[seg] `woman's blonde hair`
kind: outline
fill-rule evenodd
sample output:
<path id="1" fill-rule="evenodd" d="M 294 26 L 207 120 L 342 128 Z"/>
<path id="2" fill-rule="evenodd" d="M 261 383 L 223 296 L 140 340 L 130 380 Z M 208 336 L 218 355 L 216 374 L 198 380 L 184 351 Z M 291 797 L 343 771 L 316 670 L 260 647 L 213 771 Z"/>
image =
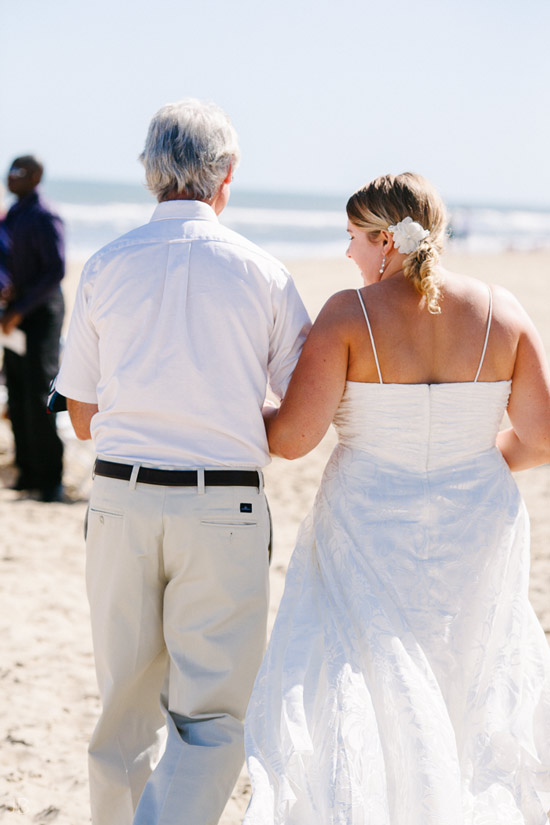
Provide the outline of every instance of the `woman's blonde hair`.
<path id="1" fill-rule="evenodd" d="M 446 211 L 440 196 L 430 182 L 421 176 L 413 173 L 405 173 L 398 175 L 384 175 L 358 190 L 350 197 L 346 208 L 350 222 L 367 233 L 371 241 L 377 241 L 381 232 L 409 216 L 429 231 L 429 235 L 421 241 L 417 249 L 404 259 L 403 270 L 405 277 L 411 280 L 418 292 L 426 298 L 428 312 L 435 314 L 439 313 L 440 284 L 437 268 L 445 237 L 447 225 Z"/>

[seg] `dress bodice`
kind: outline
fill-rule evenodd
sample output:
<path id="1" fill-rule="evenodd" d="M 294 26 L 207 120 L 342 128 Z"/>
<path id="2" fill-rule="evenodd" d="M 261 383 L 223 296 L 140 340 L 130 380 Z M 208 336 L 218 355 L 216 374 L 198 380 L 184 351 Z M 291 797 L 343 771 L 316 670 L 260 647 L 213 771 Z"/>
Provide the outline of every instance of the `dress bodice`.
<path id="1" fill-rule="evenodd" d="M 506 408 L 512 381 L 429 384 L 385 384 L 348 382 L 334 420 L 340 443 L 370 453 L 375 459 L 398 465 L 403 469 L 422 472 L 467 460 L 493 447 Z"/>
<path id="2" fill-rule="evenodd" d="M 345 391 L 334 420 L 340 443 L 370 453 L 376 460 L 399 466 L 403 470 L 423 472 L 464 462 L 494 447 L 496 438 L 508 401 L 512 381 L 478 382 L 487 349 L 492 318 L 492 290 L 488 288 L 489 305 L 485 335 L 479 364 L 473 381 L 435 384 L 384 384 L 372 329 L 361 291 L 357 291 L 371 343 L 380 383 L 346 382 Z"/>

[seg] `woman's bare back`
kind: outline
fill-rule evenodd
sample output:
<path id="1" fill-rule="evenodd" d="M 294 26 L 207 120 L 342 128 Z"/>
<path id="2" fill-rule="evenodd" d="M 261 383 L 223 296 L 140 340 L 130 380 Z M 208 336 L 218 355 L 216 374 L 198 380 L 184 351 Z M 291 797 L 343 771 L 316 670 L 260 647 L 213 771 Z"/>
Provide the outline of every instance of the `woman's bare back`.
<path id="1" fill-rule="evenodd" d="M 430 314 L 412 284 L 399 276 L 362 288 L 361 293 L 370 323 L 384 383 L 423 383 L 430 384 L 474 381 L 480 363 L 486 337 L 492 295 L 492 316 L 487 347 L 478 381 L 497 381 L 510 379 L 513 373 L 520 328 L 517 317 L 519 307 L 511 295 L 501 288 L 493 287 L 469 277 L 444 272 L 442 276 L 440 314 Z M 379 377 L 373 349 L 360 302 L 355 292 L 350 291 L 348 302 L 356 306 L 350 313 L 348 330 L 350 351 L 347 380 L 361 382 L 379 382 Z"/>

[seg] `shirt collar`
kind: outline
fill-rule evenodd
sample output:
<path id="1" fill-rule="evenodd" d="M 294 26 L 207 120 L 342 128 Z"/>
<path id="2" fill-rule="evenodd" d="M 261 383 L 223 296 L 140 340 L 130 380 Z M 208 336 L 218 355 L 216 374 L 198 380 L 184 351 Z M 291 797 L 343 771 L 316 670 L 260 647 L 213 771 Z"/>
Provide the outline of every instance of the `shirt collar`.
<path id="1" fill-rule="evenodd" d="M 33 205 L 39 201 L 39 192 L 35 189 L 30 193 L 23 198 L 15 201 L 11 208 L 11 211 L 17 211 L 20 209 L 25 209 Z"/>
<path id="2" fill-rule="evenodd" d="M 212 207 L 208 204 L 204 202 L 195 200 L 167 200 L 159 203 L 156 207 L 150 221 L 169 219 L 194 219 L 218 222 L 218 217 Z"/>

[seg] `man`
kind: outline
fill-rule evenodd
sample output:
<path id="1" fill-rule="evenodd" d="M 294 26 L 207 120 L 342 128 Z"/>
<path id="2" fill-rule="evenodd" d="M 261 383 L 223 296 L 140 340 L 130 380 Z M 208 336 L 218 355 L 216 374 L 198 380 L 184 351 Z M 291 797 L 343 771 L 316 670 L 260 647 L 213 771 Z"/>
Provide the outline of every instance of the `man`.
<path id="1" fill-rule="evenodd" d="M 214 105 L 188 99 L 162 108 L 151 122 L 142 158 L 148 186 L 159 201 L 150 222 L 107 246 L 88 262 L 82 276 L 56 390 L 65 396 L 77 436 L 94 438 L 98 456 L 90 504 L 87 544 L 87 580 L 97 672 L 103 710 L 89 748 L 93 825 L 169 825 L 217 823 L 243 762 L 242 719 L 265 643 L 268 584 L 269 519 L 260 468 L 269 461 L 261 410 L 268 380 L 275 395 L 283 396 L 310 323 L 289 274 L 273 258 L 217 221 L 229 198 L 231 177 L 239 159 L 237 137 L 227 117 Z"/>
<path id="2" fill-rule="evenodd" d="M 64 313 L 64 304 L 60 284 L 64 274 L 64 242 L 62 221 L 44 202 L 37 190 L 43 176 L 43 166 L 33 155 L 14 159 L 8 174 L 8 188 L 18 199 L 10 209 L 4 222 L 9 244 L 7 267 L 11 282 L 7 306 L 1 320 L 3 332 L 8 334 L 19 327 L 26 335 L 26 351 L 22 355 L 5 348 L 4 363 L 8 393 L 8 406 L 15 442 L 15 462 L 19 473 L 14 489 L 38 491 L 41 500 L 47 502 L 63 500 L 62 477 L 63 446 L 56 429 L 55 416 L 47 413 L 46 404 L 50 382 L 57 372 L 59 359 L 59 343 Z"/>

